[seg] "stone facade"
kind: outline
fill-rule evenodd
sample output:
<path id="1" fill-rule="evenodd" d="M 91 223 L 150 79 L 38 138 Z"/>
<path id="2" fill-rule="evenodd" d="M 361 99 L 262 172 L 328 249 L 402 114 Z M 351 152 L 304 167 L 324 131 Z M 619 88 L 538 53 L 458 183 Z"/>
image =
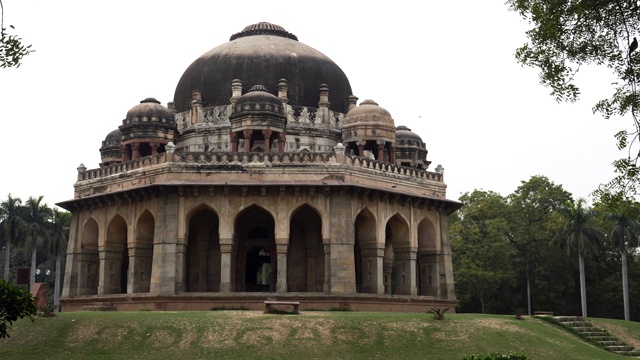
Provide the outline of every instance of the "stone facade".
<path id="1" fill-rule="evenodd" d="M 228 104 L 205 104 L 208 95 L 192 88 L 190 108 L 179 113 L 171 103 L 166 108 L 150 97 L 131 109 L 119 130 L 111 132 L 103 143 L 101 168 L 89 170 L 79 166 L 74 199 L 58 204 L 73 213 L 62 302 L 66 310 L 78 310 L 101 301 L 121 310 L 151 309 L 166 310 L 196 310 L 219 306 L 261 309 L 264 299 L 297 299 L 304 308 L 347 308 L 365 310 L 423 311 L 433 306 L 452 307 L 456 303 L 447 223 L 448 215 L 461 205 L 447 199 L 442 171 L 429 172 L 424 143 L 414 135 L 410 147 L 403 148 L 402 159 L 396 160 L 396 128 L 390 114 L 370 100 L 357 107 L 354 95 L 345 100 L 345 112 L 329 107 L 331 77 L 319 85 L 316 103 L 289 103 L 289 82 L 282 77 L 276 84 L 252 84 L 249 91 L 243 93 L 243 81 L 251 81 L 249 74 L 246 79 L 235 79 L 227 84 L 229 100 Z M 246 35 L 232 37 L 232 43 L 252 36 L 277 37 L 285 30 L 271 24 L 261 23 L 245 28 Z M 298 41 L 288 35 L 277 42 Z M 278 92 L 269 92 L 270 85 Z"/>

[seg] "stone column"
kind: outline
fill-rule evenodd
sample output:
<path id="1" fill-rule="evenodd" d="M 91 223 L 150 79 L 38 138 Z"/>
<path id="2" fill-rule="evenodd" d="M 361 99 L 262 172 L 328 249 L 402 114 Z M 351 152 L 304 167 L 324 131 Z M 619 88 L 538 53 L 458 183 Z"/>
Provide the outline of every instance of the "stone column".
<path id="1" fill-rule="evenodd" d="M 282 104 L 287 104 L 288 102 L 288 93 L 287 95 L 288 89 L 288 83 L 286 79 L 283 78 L 279 80 L 278 85 L 278 95 L 279 99 L 284 103 Z"/>
<path id="2" fill-rule="evenodd" d="M 415 265 L 417 253 L 416 249 L 399 249 L 394 253 L 395 281 L 395 294 L 410 295 L 416 295 L 416 278 Z"/>
<path id="3" fill-rule="evenodd" d="M 325 272 L 324 281 L 324 293 L 329 294 L 331 293 L 331 249 L 330 239 L 323 239 L 324 253 Z"/>
<path id="4" fill-rule="evenodd" d="M 121 277 L 122 251 L 115 251 L 106 247 L 99 251 L 100 267 L 100 272 L 99 270 L 100 277 L 98 287 L 98 295 L 118 293 Z"/>
<path id="5" fill-rule="evenodd" d="M 157 211 L 156 218 L 163 221 L 155 221 L 152 272 L 150 291 L 151 294 L 158 296 L 174 295 L 176 292 L 177 285 L 183 283 L 183 279 L 176 276 L 181 273 L 176 266 L 179 264 L 180 251 L 184 251 L 183 244 L 178 244 L 178 227 L 179 219 L 178 217 L 181 213 L 179 195 L 167 190 L 160 190 L 157 201 Z"/>
<path id="6" fill-rule="evenodd" d="M 122 159 L 123 162 L 126 162 L 130 160 L 130 155 L 129 151 L 131 147 L 128 145 L 121 145 L 121 149 Z"/>
<path id="7" fill-rule="evenodd" d="M 132 151 L 132 160 L 135 160 L 139 158 L 140 157 L 139 152 L 139 143 L 132 143 L 130 144 Z"/>
<path id="8" fill-rule="evenodd" d="M 287 254 L 288 246 L 286 243 L 288 239 L 275 240 L 278 244 L 276 245 L 277 259 L 277 265 L 276 292 L 279 293 L 287 293 Z M 285 241 L 285 244 L 280 243 Z"/>
<path id="9" fill-rule="evenodd" d="M 231 84 L 232 92 L 232 96 L 230 100 L 232 107 L 235 106 L 235 103 L 237 99 L 241 97 L 242 93 L 242 81 L 238 79 L 234 79 Z"/>
<path id="10" fill-rule="evenodd" d="M 390 163 L 394 164 L 395 166 L 396 162 L 396 149 L 395 144 L 392 144 L 390 147 L 390 154 L 389 152 L 390 159 Z"/>
<path id="11" fill-rule="evenodd" d="M 230 135 L 231 151 L 233 153 L 237 153 L 238 151 L 238 136 L 236 132 L 231 131 Z"/>
<path id="12" fill-rule="evenodd" d="M 245 129 L 244 131 L 243 129 L 245 153 L 246 152 L 251 152 L 251 139 L 253 131 L 254 130 L 249 129 Z"/>
<path id="13" fill-rule="evenodd" d="M 444 294 L 440 293 L 439 295 L 450 300 L 455 300 L 455 291 L 453 273 L 453 268 L 451 256 L 451 251 L 448 228 L 448 215 L 441 209 L 439 218 L 440 222 L 440 231 L 442 255 L 441 254 L 444 279 L 440 277 L 438 281 L 444 280 L 444 284 L 438 287 L 439 289 L 442 287 L 445 293 Z"/>
<path id="14" fill-rule="evenodd" d="M 231 292 L 231 278 L 232 274 L 231 269 L 233 264 L 232 262 L 233 246 L 231 237 L 226 239 L 220 239 L 220 269 L 221 273 L 220 288 L 220 292 L 225 293 Z"/>
<path id="15" fill-rule="evenodd" d="M 360 141 L 356 141 L 356 145 L 358 146 L 358 156 L 363 157 L 364 155 L 364 146 L 366 143 L 366 141 L 362 140 L 358 140 Z"/>
<path id="16" fill-rule="evenodd" d="M 159 143 L 155 142 L 150 142 L 151 151 L 151 155 L 157 155 L 158 151 Z"/>
<path id="17" fill-rule="evenodd" d="M 391 262 L 384 262 L 383 265 L 383 289 L 385 294 L 392 294 L 394 290 L 392 287 L 392 283 L 393 281 L 392 277 L 393 271 L 393 263 Z"/>
<path id="18" fill-rule="evenodd" d="M 378 148 L 377 160 L 382 162 L 383 160 L 384 162 L 384 146 L 385 142 L 383 141 L 377 141 L 377 150 Z"/>
<path id="19" fill-rule="evenodd" d="M 361 245 L 362 267 L 361 271 L 362 277 L 362 284 L 361 291 L 365 293 L 380 294 L 384 294 L 383 268 L 384 252 L 384 248 L 379 246 L 375 243 L 365 243 Z"/>
<path id="20" fill-rule="evenodd" d="M 269 153 L 271 144 L 270 143 L 270 137 L 272 134 L 272 130 L 267 129 L 263 129 L 262 132 L 264 140 L 264 144 L 265 150 L 264 148 L 265 153 Z"/>
<path id="21" fill-rule="evenodd" d="M 149 292 L 150 284 L 153 249 L 153 243 L 141 242 L 143 243 L 137 243 L 136 246 L 129 247 L 129 266 L 127 286 L 127 293 L 145 293 Z"/>
<path id="22" fill-rule="evenodd" d="M 354 96 L 355 95 L 351 95 L 347 97 L 348 104 L 348 108 L 347 112 L 356 107 L 358 97 Z"/>
<path id="23" fill-rule="evenodd" d="M 350 295 L 356 293 L 355 278 L 354 239 L 354 224 L 352 207 L 353 205 L 351 197 L 347 190 L 343 189 L 330 194 L 331 198 L 330 239 L 331 249 L 330 253 L 331 261 L 331 294 L 338 295 L 343 294 Z"/>
<path id="24" fill-rule="evenodd" d="M 285 132 L 281 132 L 278 136 L 278 152 L 283 154 L 286 141 L 286 134 Z"/>

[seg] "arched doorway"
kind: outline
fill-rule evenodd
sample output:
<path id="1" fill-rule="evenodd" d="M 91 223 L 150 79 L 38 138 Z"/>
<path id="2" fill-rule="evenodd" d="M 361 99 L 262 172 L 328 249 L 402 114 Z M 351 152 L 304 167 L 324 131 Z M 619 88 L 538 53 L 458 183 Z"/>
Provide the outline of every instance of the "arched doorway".
<path id="1" fill-rule="evenodd" d="M 258 206 L 253 205 L 240 213 L 236 218 L 234 226 L 236 249 L 235 276 L 235 290 L 239 292 L 275 292 L 277 276 L 277 261 L 274 230 L 274 220 L 270 213 Z"/>
<path id="2" fill-rule="evenodd" d="M 99 228 L 97 223 L 93 218 L 89 218 L 83 227 L 80 248 L 81 255 L 79 263 L 78 295 L 96 295 L 98 292 L 99 266 L 98 237 Z"/>
<path id="3" fill-rule="evenodd" d="M 290 221 L 290 234 L 287 258 L 287 287 L 289 292 L 322 292 L 324 289 L 324 280 L 325 274 L 324 265 L 324 249 L 322 241 L 322 220 L 318 213 L 311 207 L 307 205 L 304 205 L 295 212 Z"/>
<path id="4" fill-rule="evenodd" d="M 137 293 L 142 293 L 149 292 L 150 287 L 153 253 L 155 222 L 153 215 L 146 209 L 138 219 L 136 226 L 136 237 L 132 248 L 130 249 L 131 257 L 132 287 L 132 292 Z"/>
<path id="5" fill-rule="evenodd" d="M 365 293 L 378 293 L 378 289 L 379 269 L 381 265 L 377 250 L 378 248 L 376 233 L 377 228 L 375 217 L 369 210 L 365 208 L 357 215 L 355 223 L 355 232 L 354 259 L 356 278 L 356 292 Z"/>
<path id="6" fill-rule="evenodd" d="M 437 296 L 438 263 L 437 259 L 436 238 L 435 226 L 427 217 L 418 224 L 418 245 L 417 274 L 418 295 Z"/>
<path id="7" fill-rule="evenodd" d="M 415 260 L 412 260 L 415 255 L 412 255 L 410 248 L 409 229 L 407 222 L 399 215 L 397 214 L 390 218 L 385 228 L 384 278 L 385 293 L 392 294 L 411 295 L 412 286 L 414 284 L 412 280 L 414 272 Z"/>
<path id="8" fill-rule="evenodd" d="M 191 292 L 218 292 L 220 288 L 221 275 L 220 266 L 219 219 L 216 213 L 208 208 L 204 207 L 193 213 L 189 222 L 187 251 L 186 272 L 186 291 Z"/>
<path id="9" fill-rule="evenodd" d="M 125 221 L 120 215 L 116 215 L 111 221 L 107 227 L 106 240 L 106 244 L 104 252 L 105 272 L 104 276 L 104 294 L 118 294 L 127 292 L 127 285 L 129 261 L 129 254 L 127 246 L 127 225 Z"/>

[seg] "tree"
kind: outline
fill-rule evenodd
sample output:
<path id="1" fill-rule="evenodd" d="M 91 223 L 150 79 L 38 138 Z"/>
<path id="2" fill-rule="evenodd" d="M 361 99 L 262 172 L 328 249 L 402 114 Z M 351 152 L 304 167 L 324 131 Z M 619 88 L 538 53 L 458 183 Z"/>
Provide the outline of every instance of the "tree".
<path id="1" fill-rule="evenodd" d="M 599 112 L 605 117 L 631 115 L 635 131 L 629 132 L 622 130 L 616 134 L 619 149 L 628 148 L 628 156 L 614 162 L 618 175 L 610 182 L 597 191 L 596 195 L 608 191 L 636 194 L 636 188 L 640 180 L 639 153 L 632 152 L 631 145 L 638 140 L 640 133 L 638 83 L 640 56 L 632 45 L 637 43 L 635 37 L 640 29 L 639 5 L 637 1 L 627 0 L 606 1 L 590 0 L 559 0 L 547 1 L 525 0 L 506 0 L 509 8 L 518 13 L 534 27 L 527 31 L 528 42 L 516 50 L 516 58 L 519 63 L 540 69 L 539 75 L 541 84 L 551 89 L 551 94 L 556 100 L 573 102 L 579 99 L 580 91 L 573 78 L 583 65 L 593 64 L 606 67 L 612 70 L 618 80 L 614 85 L 613 93 L 610 98 L 599 101 L 593 108 L 594 112 Z"/>
<path id="2" fill-rule="evenodd" d="M 611 211 L 605 214 L 605 219 L 611 223 L 611 229 L 607 237 L 608 244 L 620 251 L 621 257 L 623 294 L 624 318 L 626 321 L 630 321 L 629 300 L 628 272 L 627 265 L 627 249 L 638 247 L 639 243 L 638 238 L 638 233 L 640 230 L 640 223 L 637 219 L 639 214 L 637 208 L 638 204 L 630 200 L 623 200 L 610 204 Z"/>
<path id="3" fill-rule="evenodd" d="M 596 215 L 596 212 L 586 207 L 584 199 L 580 198 L 575 202 L 568 201 L 565 206 L 560 211 L 564 219 L 564 223 L 563 227 L 557 234 L 554 240 L 561 248 L 565 248 L 568 254 L 577 253 L 579 258 L 580 285 L 582 316 L 586 318 L 587 314 L 586 291 L 584 261 L 584 257 L 594 245 L 600 244 L 601 238 L 601 231 L 591 224 Z"/>
<path id="4" fill-rule="evenodd" d="M 514 281 L 514 274 L 511 262 L 513 251 L 508 239 L 509 226 L 507 220 L 508 206 L 504 197 L 497 193 L 477 190 L 464 194 L 459 199 L 466 205 L 451 217 L 450 228 L 450 233 L 455 274 L 456 288 L 462 303 L 470 303 L 475 296 L 480 301 L 480 312 L 485 313 L 487 302 L 494 299 L 498 300 L 496 296 L 499 290 L 511 287 Z M 504 308 L 511 304 L 494 306 Z"/>
<path id="5" fill-rule="evenodd" d="M 22 203 L 20 198 L 14 198 L 9 194 L 6 200 L 0 203 L 0 235 L 5 241 L 5 257 L 4 280 L 9 282 L 9 268 L 11 253 L 11 247 L 17 240 L 19 229 L 24 223 L 21 212 L 21 207 Z"/>
<path id="6" fill-rule="evenodd" d="M 48 235 L 48 231 L 50 227 L 51 210 L 46 204 L 42 204 L 43 195 L 36 198 L 30 197 L 25 204 L 25 209 L 24 220 L 26 224 L 26 244 L 31 250 L 32 255 L 31 264 L 30 287 L 34 286 L 36 271 L 37 251 L 43 244 Z"/>
<path id="7" fill-rule="evenodd" d="M 552 235 L 550 230 L 553 213 L 562 207 L 565 203 L 571 199 L 571 194 L 563 189 L 561 185 L 556 185 L 543 175 L 533 176 L 527 181 L 522 181 L 520 186 L 508 197 L 510 205 L 510 233 L 509 240 L 518 252 L 518 258 L 523 265 L 526 279 L 526 286 L 528 314 L 532 315 L 531 304 L 531 272 L 538 262 L 538 258 Z"/>
<path id="8" fill-rule="evenodd" d="M 59 306 L 59 294 L 61 287 L 61 270 L 62 258 L 66 252 L 71 220 L 71 213 L 53 209 L 53 215 L 50 230 L 50 236 L 49 247 L 50 253 L 55 256 L 55 274 L 54 297 L 54 311 L 58 312 Z"/>
<path id="9" fill-rule="evenodd" d="M 35 51 L 31 49 L 32 45 L 25 45 L 20 37 L 16 35 L 10 35 L 4 25 L 4 8 L 1 0 L 0 1 L 0 9 L 1 13 L 0 22 L 0 68 L 19 67 L 23 58 L 33 52 Z M 10 29 L 15 29 L 14 25 L 9 25 Z"/>
<path id="10" fill-rule="evenodd" d="M 19 319 L 27 317 L 33 321 L 34 317 L 37 313 L 37 310 L 34 297 L 30 293 L 29 291 L 4 280 L 0 279 L 0 338 L 6 338 L 10 337 L 8 333 L 11 327 L 12 323 Z"/>

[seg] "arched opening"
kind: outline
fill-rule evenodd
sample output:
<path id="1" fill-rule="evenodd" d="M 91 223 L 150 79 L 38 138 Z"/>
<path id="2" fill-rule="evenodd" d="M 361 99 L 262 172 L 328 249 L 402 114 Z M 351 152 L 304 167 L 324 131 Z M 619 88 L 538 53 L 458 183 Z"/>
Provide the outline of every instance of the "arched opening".
<path id="1" fill-rule="evenodd" d="M 133 246 L 130 250 L 131 258 L 132 285 L 132 292 L 149 292 L 150 288 L 151 274 L 152 268 L 155 221 L 153 215 L 146 209 L 138 219 L 136 226 L 136 236 Z"/>
<path id="2" fill-rule="evenodd" d="M 218 292 L 220 288 L 221 275 L 220 266 L 219 221 L 218 215 L 213 211 L 207 208 L 202 208 L 193 214 L 189 222 L 187 251 L 186 274 L 186 291 L 195 292 Z"/>
<path id="3" fill-rule="evenodd" d="M 425 218 L 418 224 L 418 245 L 417 274 L 418 295 L 437 296 L 437 288 L 439 268 L 436 244 L 436 234 L 435 227 L 429 219 Z"/>
<path id="4" fill-rule="evenodd" d="M 381 264 L 378 252 L 378 247 L 376 235 L 377 228 L 375 216 L 367 209 L 363 209 L 356 218 L 355 225 L 354 259 L 356 280 L 356 292 L 367 293 L 378 293 L 380 289 L 379 282 L 379 271 Z"/>
<path id="5" fill-rule="evenodd" d="M 322 241 L 322 221 L 320 216 L 314 209 L 307 205 L 304 205 L 295 212 L 290 221 L 290 234 L 287 259 L 287 287 L 289 292 L 321 292 L 324 288 L 324 278 L 325 274 L 324 265 L 324 249 Z"/>
<path id="6" fill-rule="evenodd" d="M 390 218 L 385 227 L 385 243 L 384 266 L 384 277 L 385 293 L 394 294 L 411 295 L 411 288 L 414 286 L 412 280 L 414 272 L 415 261 L 410 249 L 409 228 L 407 222 L 397 214 Z"/>
<path id="7" fill-rule="evenodd" d="M 98 291 L 99 268 L 98 237 L 99 228 L 97 223 L 93 218 L 89 218 L 83 227 L 80 247 L 80 251 L 82 254 L 79 259 L 79 268 L 78 291 L 78 295 L 96 295 Z"/>
<path id="8" fill-rule="evenodd" d="M 277 260 L 274 231 L 274 219 L 267 211 L 253 204 L 237 216 L 234 224 L 236 239 L 235 284 L 235 290 L 239 292 L 274 292 L 276 287 Z"/>
<path id="9" fill-rule="evenodd" d="M 127 293 L 127 285 L 129 261 L 129 254 L 127 246 L 127 225 L 125 221 L 120 215 L 116 215 L 111 221 L 107 227 L 105 252 L 104 257 L 105 264 L 104 268 L 106 272 L 104 280 L 104 293 L 107 294 Z"/>

